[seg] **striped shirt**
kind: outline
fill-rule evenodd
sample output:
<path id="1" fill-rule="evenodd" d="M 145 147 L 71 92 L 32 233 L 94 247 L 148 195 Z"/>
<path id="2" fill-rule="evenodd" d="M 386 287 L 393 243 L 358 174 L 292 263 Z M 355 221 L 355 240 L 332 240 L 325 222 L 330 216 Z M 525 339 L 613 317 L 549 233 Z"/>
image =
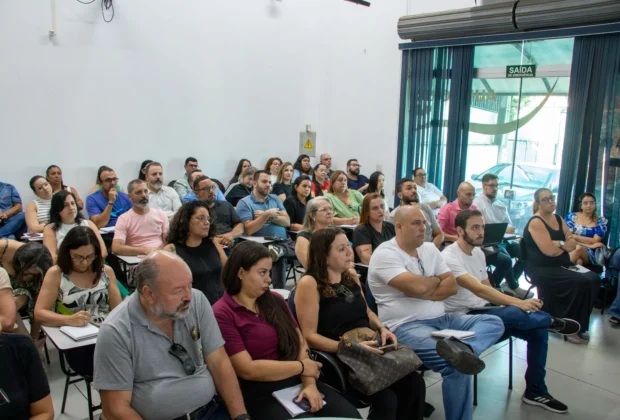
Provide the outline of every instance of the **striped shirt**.
<path id="1" fill-rule="evenodd" d="M 47 200 L 37 197 L 33 200 L 37 208 L 37 217 L 39 224 L 44 225 L 49 224 L 50 215 L 51 199 Z"/>

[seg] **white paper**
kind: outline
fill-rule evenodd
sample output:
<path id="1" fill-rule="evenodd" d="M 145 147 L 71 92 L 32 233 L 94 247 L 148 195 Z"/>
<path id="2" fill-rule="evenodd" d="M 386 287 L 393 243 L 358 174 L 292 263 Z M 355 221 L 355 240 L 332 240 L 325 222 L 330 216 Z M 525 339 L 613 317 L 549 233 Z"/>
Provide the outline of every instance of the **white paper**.
<path id="1" fill-rule="evenodd" d="M 302 389 L 302 384 L 299 385 L 283 389 L 272 393 L 272 396 L 276 398 L 289 413 L 293 417 L 295 417 L 306 412 L 303 410 L 293 402 L 293 399 L 296 399 L 299 395 Z M 324 399 L 323 401 L 323 405 L 327 405 Z"/>
<path id="2" fill-rule="evenodd" d="M 100 329 L 96 326 L 91 324 L 87 324 L 86 326 L 82 327 L 66 326 L 60 327 L 60 331 L 76 341 L 79 341 L 97 336 Z"/>

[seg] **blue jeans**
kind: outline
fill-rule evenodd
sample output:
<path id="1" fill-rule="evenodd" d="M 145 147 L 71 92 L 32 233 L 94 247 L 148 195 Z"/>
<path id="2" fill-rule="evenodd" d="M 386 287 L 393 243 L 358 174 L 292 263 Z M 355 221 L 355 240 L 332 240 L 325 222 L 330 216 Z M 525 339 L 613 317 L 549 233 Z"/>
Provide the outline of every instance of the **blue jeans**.
<path id="1" fill-rule="evenodd" d="M 469 344 L 478 355 L 497 342 L 504 332 L 503 322 L 497 317 L 490 315 L 462 315 L 452 313 L 433 319 L 413 321 L 404 324 L 395 329 L 394 333 L 401 343 L 414 349 L 426 367 L 441 373 L 443 380 L 442 386 L 445 415 L 447 420 L 472 420 L 473 401 L 471 376 L 459 372 L 449 363 L 438 355 L 436 351 L 437 340 L 431 336 L 432 332 L 444 329 L 451 329 L 475 332 L 475 336 L 463 341 Z"/>
<path id="2" fill-rule="evenodd" d="M 620 318 L 620 281 L 617 277 L 618 287 L 618 292 L 615 299 L 610 308 L 607 315 Z M 620 267 L 620 249 L 614 253 L 611 260 L 610 267 L 611 274 L 617 276 L 619 275 Z"/>
<path id="3" fill-rule="evenodd" d="M 20 212 L 11 217 L 7 219 L 5 224 L 0 227 L 0 238 L 7 237 L 11 235 L 15 236 L 15 239 L 19 240 L 20 238 L 26 230 L 25 219 L 25 212 Z"/>
<path id="4" fill-rule="evenodd" d="M 505 307 L 484 311 L 486 314 L 498 316 L 504 323 L 505 331 L 500 341 L 511 336 L 523 339 L 527 342 L 527 369 L 525 374 L 526 386 L 526 392 L 531 395 L 536 396 L 543 396 L 547 394 L 547 388 L 545 382 L 547 353 L 548 351 L 548 329 L 552 323 L 550 315 L 542 311 L 538 311 L 530 314 L 514 306 Z"/>

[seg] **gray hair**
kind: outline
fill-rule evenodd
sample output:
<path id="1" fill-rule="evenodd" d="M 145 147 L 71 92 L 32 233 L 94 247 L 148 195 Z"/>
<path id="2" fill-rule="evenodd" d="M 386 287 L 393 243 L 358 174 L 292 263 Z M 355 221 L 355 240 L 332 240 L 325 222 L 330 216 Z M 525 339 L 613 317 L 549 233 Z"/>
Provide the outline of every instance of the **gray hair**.
<path id="1" fill-rule="evenodd" d="M 322 202 L 326 202 L 333 208 L 330 199 L 324 196 L 320 196 L 312 199 L 306 204 L 306 212 L 304 217 L 302 231 L 313 233 L 315 226 L 314 220 L 311 214 L 316 212 Z"/>
<path id="2" fill-rule="evenodd" d="M 130 195 L 133 191 L 134 185 L 143 184 L 145 183 L 145 181 L 140 179 L 134 179 L 128 183 L 127 190 L 127 191 Z"/>
<path id="3" fill-rule="evenodd" d="M 133 272 L 133 282 L 135 285 L 138 292 L 142 295 L 144 286 L 148 287 L 157 293 L 156 281 L 159 276 L 160 271 L 158 262 L 152 258 L 145 258 L 136 266 Z"/>

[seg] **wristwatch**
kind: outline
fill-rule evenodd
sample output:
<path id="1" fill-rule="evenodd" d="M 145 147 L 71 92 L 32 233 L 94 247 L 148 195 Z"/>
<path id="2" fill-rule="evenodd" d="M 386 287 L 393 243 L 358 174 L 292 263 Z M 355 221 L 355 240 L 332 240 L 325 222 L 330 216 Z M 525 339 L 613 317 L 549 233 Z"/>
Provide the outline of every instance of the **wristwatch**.
<path id="1" fill-rule="evenodd" d="M 247 413 L 243 413 L 245 414 L 242 414 L 233 419 L 234 420 L 251 420 L 251 418 Z"/>
<path id="2" fill-rule="evenodd" d="M 565 241 L 560 240 L 559 243 L 559 248 L 563 248 L 565 244 Z"/>

